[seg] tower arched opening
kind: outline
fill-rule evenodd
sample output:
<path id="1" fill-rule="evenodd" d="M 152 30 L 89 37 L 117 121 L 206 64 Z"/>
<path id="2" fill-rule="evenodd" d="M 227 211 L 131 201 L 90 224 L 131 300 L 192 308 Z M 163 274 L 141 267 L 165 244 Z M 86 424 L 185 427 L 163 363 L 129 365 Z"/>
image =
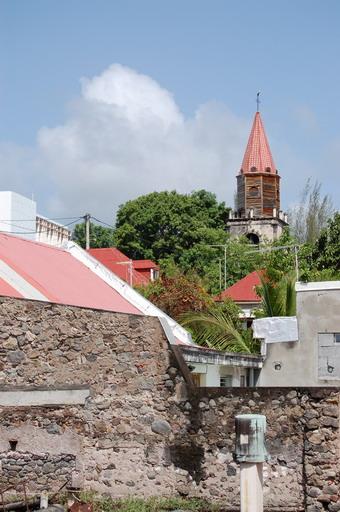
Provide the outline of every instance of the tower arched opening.
<path id="1" fill-rule="evenodd" d="M 258 245 L 260 242 L 259 236 L 255 233 L 247 233 L 246 236 L 249 241 L 255 245 Z"/>

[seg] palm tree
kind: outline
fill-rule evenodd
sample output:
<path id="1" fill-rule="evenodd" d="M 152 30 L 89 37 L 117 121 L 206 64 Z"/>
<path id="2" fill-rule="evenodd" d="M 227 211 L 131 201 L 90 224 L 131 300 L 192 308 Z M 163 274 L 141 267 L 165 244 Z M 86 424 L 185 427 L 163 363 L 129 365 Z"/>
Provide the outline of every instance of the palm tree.
<path id="1" fill-rule="evenodd" d="M 261 308 L 256 313 L 257 317 L 290 316 L 296 316 L 296 297 L 295 286 L 296 278 L 294 273 L 292 272 L 282 275 L 274 274 L 268 271 L 265 273 L 259 273 L 261 284 L 257 290 L 262 299 Z"/>
<path id="2" fill-rule="evenodd" d="M 259 353 L 259 343 L 253 339 L 252 330 L 239 328 L 226 313 L 214 307 L 205 312 L 188 312 L 181 316 L 181 324 L 191 330 L 194 339 L 197 344 L 221 351 L 244 353 Z"/>

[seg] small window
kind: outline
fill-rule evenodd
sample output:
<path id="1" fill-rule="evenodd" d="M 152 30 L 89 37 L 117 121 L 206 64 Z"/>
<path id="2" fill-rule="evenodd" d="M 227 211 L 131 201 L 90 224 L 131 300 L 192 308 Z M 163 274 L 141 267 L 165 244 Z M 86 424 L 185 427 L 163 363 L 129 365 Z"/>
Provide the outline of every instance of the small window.
<path id="1" fill-rule="evenodd" d="M 257 170 L 257 168 L 253 166 L 253 168 L 252 166 L 250 170 L 252 171 L 250 172 L 256 172 Z"/>
<path id="2" fill-rule="evenodd" d="M 270 173 L 271 172 L 271 168 L 270 167 L 266 167 L 265 170 L 265 171 Z"/>
<path id="3" fill-rule="evenodd" d="M 339 343 L 340 345 L 340 333 L 334 333 L 334 341 L 335 343 Z"/>
<path id="4" fill-rule="evenodd" d="M 232 375 L 225 375 L 227 376 L 220 377 L 220 387 L 232 387 Z"/>
<path id="5" fill-rule="evenodd" d="M 248 193 L 248 197 L 252 197 L 256 198 L 260 197 L 260 192 L 259 187 L 253 186 L 251 188 L 250 186 Z"/>
<path id="6" fill-rule="evenodd" d="M 246 379 L 245 375 L 241 375 L 240 378 L 240 387 L 245 387 L 246 385 Z"/>
<path id="7" fill-rule="evenodd" d="M 9 443 L 10 451 L 16 451 L 18 441 L 16 440 L 9 440 Z"/>

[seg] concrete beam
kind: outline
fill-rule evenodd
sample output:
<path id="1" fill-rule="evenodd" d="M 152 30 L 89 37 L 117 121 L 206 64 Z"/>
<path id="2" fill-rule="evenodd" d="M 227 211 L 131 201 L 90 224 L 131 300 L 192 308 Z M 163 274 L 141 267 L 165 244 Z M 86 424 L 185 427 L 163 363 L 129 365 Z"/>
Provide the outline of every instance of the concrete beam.
<path id="1" fill-rule="evenodd" d="M 33 406 L 44 406 L 67 405 L 84 405 L 86 400 L 90 395 L 90 388 L 70 388 L 68 389 L 61 389 L 57 390 L 53 389 L 37 390 L 32 389 L 22 390 L 24 389 L 16 390 L 0 390 L 0 406 L 8 407 Z"/>

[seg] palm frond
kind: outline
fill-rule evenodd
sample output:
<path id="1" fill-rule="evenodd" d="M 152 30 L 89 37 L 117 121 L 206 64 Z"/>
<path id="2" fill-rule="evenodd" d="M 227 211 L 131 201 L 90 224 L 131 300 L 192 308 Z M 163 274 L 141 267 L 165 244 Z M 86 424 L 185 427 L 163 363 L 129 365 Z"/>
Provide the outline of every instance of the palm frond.
<path id="1" fill-rule="evenodd" d="M 261 285 L 258 290 L 259 293 L 262 299 L 261 310 L 261 316 L 265 317 L 280 316 L 294 316 L 296 313 L 296 308 L 295 275 L 291 273 L 288 273 L 277 279 L 269 278 L 268 275 L 259 275 L 261 281 Z"/>
<path id="2" fill-rule="evenodd" d="M 253 353 L 256 346 L 252 338 L 252 332 L 249 330 L 238 330 L 229 317 L 222 312 L 216 309 L 212 309 L 205 312 L 190 312 L 182 315 L 181 320 L 182 325 L 190 328 L 196 343 L 207 346 L 216 350 L 243 353 Z"/>

